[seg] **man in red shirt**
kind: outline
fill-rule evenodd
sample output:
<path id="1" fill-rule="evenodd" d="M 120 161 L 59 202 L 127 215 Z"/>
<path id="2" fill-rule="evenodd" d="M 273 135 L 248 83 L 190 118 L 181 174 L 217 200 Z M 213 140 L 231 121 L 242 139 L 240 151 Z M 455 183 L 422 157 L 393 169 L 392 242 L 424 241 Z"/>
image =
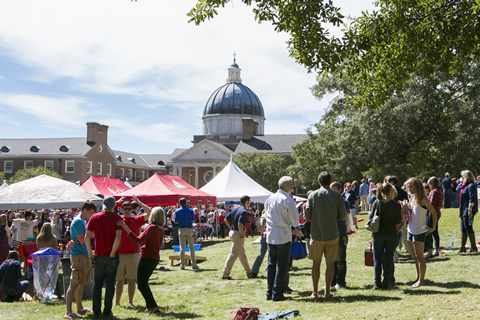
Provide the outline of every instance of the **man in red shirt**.
<path id="1" fill-rule="evenodd" d="M 139 260 L 139 245 L 130 239 L 125 231 L 122 232 L 121 242 L 118 250 L 119 258 L 119 264 L 116 276 L 116 288 L 115 305 L 120 305 L 120 301 L 123 291 L 123 285 L 125 277 L 127 278 L 128 288 L 128 295 L 129 299 L 128 304 L 128 308 L 136 308 L 133 304 L 133 299 L 135 291 L 135 282 L 137 275 L 137 268 Z M 133 203 L 127 201 L 122 204 L 123 216 L 120 216 L 131 232 L 137 236 L 139 236 L 141 227 L 150 219 L 151 208 L 139 201 L 137 197 L 133 194 L 133 198 L 138 206 L 144 208 L 145 214 L 142 215 L 132 216 L 133 208 Z"/>
<path id="2" fill-rule="evenodd" d="M 103 315 L 107 318 L 114 318 L 111 311 L 113 298 L 115 290 L 115 278 L 119 262 L 119 258 L 116 254 L 121 241 L 122 227 L 117 225 L 117 221 L 122 219 L 112 211 L 115 205 L 115 198 L 112 196 L 106 196 L 103 201 L 103 211 L 92 216 L 88 221 L 86 235 L 86 245 L 90 260 L 95 261 L 95 276 L 93 298 L 93 310 L 95 318 L 101 316 L 101 299 L 104 280 L 106 280 L 106 286 Z M 95 236 L 95 254 L 93 254 L 90 240 L 92 236 Z"/>

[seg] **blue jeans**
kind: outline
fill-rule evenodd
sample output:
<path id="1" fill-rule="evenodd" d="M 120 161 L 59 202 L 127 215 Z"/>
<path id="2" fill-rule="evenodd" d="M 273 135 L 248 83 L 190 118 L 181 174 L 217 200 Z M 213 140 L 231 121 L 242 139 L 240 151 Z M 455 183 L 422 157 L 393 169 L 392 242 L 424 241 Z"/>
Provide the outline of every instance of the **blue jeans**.
<path id="1" fill-rule="evenodd" d="M 381 286 L 382 267 L 383 265 L 383 272 L 384 282 L 386 285 L 394 274 L 393 268 L 394 270 L 393 254 L 394 256 L 395 249 L 398 243 L 398 237 L 397 232 L 393 234 L 388 236 L 374 236 L 373 239 L 374 268 L 375 276 L 375 283 L 377 286 Z"/>
<path id="2" fill-rule="evenodd" d="M 346 260 L 346 252 L 348 241 L 348 235 L 344 235 L 346 236 L 340 236 L 339 238 L 339 242 L 340 260 L 335 262 L 335 269 L 334 276 L 332 282 L 332 287 L 338 284 L 341 286 L 346 286 L 346 281 L 345 281 L 347 269 Z"/>
<path id="3" fill-rule="evenodd" d="M 137 269 L 137 286 L 145 300 L 147 309 L 152 309 L 158 306 L 157 305 L 150 288 L 148 282 L 150 277 L 158 264 L 159 260 L 147 258 L 142 258 L 139 262 Z"/>
<path id="4" fill-rule="evenodd" d="M 283 295 L 285 287 L 285 281 L 289 268 L 290 258 L 291 242 L 287 242 L 289 243 L 279 245 L 267 244 L 269 256 L 268 255 L 267 278 L 267 282 L 268 284 L 266 297 L 269 299 L 275 300 L 283 298 Z"/>
<path id="5" fill-rule="evenodd" d="M 178 228 L 179 230 L 178 226 L 174 225 L 172 227 L 172 234 L 173 232 L 172 239 L 172 245 L 179 245 L 179 241 Z"/>
<path id="6" fill-rule="evenodd" d="M 3 290 L 6 295 L 6 299 L 5 302 L 18 302 L 22 296 L 23 294 L 29 286 L 29 281 L 24 280 L 19 283 L 18 284 L 17 289 L 5 288 Z"/>
<path id="7" fill-rule="evenodd" d="M 267 242 L 266 244 L 266 239 L 263 237 L 261 237 L 260 247 L 259 250 L 259 254 L 256 259 L 252 267 L 251 272 L 251 273 L 258 275 L 259 271 L 265 255 L 268 249 Z"/>
<path id="8" fill-rule="evenodd" d="M 111 314 L 112 303 L 115 290 L 115 286 L 117 269 L 119 262 L 119 257 L 117 254 L 113 259 L 109 256 L 95 256 L 95 274 L 93 294 L 93 311 L 96 316 L 101 315 L 101 303 L 102 289 L 104 281 L 106 281 L 106 287 L 104 301 L 104 309 L 103 314 L 106 316 Z"/>

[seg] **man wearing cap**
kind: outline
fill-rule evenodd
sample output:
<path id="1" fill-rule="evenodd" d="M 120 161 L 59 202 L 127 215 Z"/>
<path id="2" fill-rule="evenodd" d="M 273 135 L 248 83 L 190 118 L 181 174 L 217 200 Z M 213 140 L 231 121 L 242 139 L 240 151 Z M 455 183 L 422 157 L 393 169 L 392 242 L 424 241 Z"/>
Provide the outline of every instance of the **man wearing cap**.
<path id="1" fill-rule="evenodd" d="M 119 257 L 119 264 L 116 276 L 116 288 L 115 305 L 120 305 L 120 301 L 123 291 L 123 287 L 124 279 L 127 278 L 128 290 L 128 308 L 132 309 L 134 308 L 133 299 L 135 292 L 135 282 L 137 274 L 137 270 L 139 259 L 139 245 L 129 239 L 128 235 L 123 229 L 121 241 L 118 251 Z M 140 234 L 140 229 L 149 219 L 151 211 L 151 208 L 139 201 L 135 195 L 132 196 L 135 202 L 126 201 L 122 203 L 123 216 L 120 216 L 132 233 L 139 237 Z M 137 215 L 140 207 L 144 208 L 145 214 L 141 215 L 133 216 L 134 208 L 134 203 L 137 205 Z"/>
<path id="2" fill-rule="evenodd" d="M 181 249 L 180 258 L 180 266 L 182 270 L 185 269 L 185 258 L 186 244 L 188 243 L 189 248 L 190 252 L 190 258 L 193 269 L 198 269 L 195 256 L 194 245 L 194 238 L 193 223 L 195 220 L 195 216 L 194 211 L 186 206 L 187 202 L 185 198 L 181 198 L 179 201 L 181 208 L 175 211 L 174 216 L 173 222 L 178 226 L 179 240 Z"/>
<path id="3" fill-rule="evenodd" d="M 442 180 L 441 185 L 443 190 L 444 196 L 444 208 L 450 208 L 452 203 L 452 181 L 449 176 L 449 172 L 445 174 L 445 179 Z"/>
<path id="4" fill-rule="evenodd" d="M 225 222 L 230 229 L 229 236 L 232 242 L 231 250 L 229 255 L 227 258 L 223 272 L 222 279 L 232 280 L 230 273 L 233 266 L 237 258 L 239 258 L 247 276 L 250 277 L 251 270 L 246 256 L 244 247 L 245 225 L 247 222 L 248 213 L 247 209 L 250 205 L 250 196 L 245 195 L 240 198 L 241 206 L 235 208 L 225 217 Z"/>
<path id="5" fill-rule="evenodd" d="M 95 317 L 101 316 L 101 299 L 104 280 L 106 281 L 106 285 L 103 315 L 108 318 L 113 318 L 114 316 L 111 311 L 113 298 L 115 290 L 115 280 L 120 257 L 116 253 L 121 241 L 122 227 L 117 225 L 117 221 L 122 219 L 113 212 L 115 204 L 115 198 L 112 196 L 106 196 L 103 201 L 103 211 L 92 216 L 87 223 L 86 244 L 90 260 L 95 261 L 95 275 L 93 295 L 93 312 Z M 92 251 L 90 239 L 94 235 L 95 243 L 95 256 Z"/>

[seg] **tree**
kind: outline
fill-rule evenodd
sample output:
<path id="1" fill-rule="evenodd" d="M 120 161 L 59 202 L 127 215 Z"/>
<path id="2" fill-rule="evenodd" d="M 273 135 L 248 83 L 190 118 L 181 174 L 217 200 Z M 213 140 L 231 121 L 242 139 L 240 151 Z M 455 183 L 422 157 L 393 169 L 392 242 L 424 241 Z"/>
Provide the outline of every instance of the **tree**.
<path id="1" fill-rule="evenodd" d="M 19 170 L 8 180 L 8 184 L 10 185 L 18 182 L 36 177 L 43 174 L 51 176 L 57 178 L 63 179 L 61 175 L 60 175 L 56 172 L 49 169 L 44 168 L 44 167 L 39 166 L 37 167 L 27 168 Z"/>
<path id="2" fill-rule="evenodd" d="M 300 180 L 307 185 L 317 176 L 320 170 L 330 170 L 335 180 L 348 181 L 369 177 L 380 182 L 386 174 L 395 174 L 402 181 L 411 176 L 420 176 L 443 175 L 446 171 L 457 175 L 462 170 L 467 168 L 474 172 L 479 172 L 480 166 L 477 157 L 480 152 L 480 63 L 470 63 L 463 74 L 454 77 L 439 70 L 431 79 L 413 78 L 403 93 L 392 97 L 382 106 L 376 109 L 366 107 L 352 108 L 344 97 L 354 89 L 355 79 L 332 77 L 319 81 L 312 89 L 316 97 L 320 99 L 327 93 L 335 92 L 338 94 L 319 123 L 315 124 L 305 140 L 294 146 L 293 157 L 297 162 L 291 170 L 309 172 L 313 172 Z M 308 171 L 303 168 L 309 165 L 316 169 Z"/>
<path id="3" fill-rule="evenodd" d="M 357 79 L 350 94 L 344 95 L 348 103 L 355 107 L 381 107 L 393 96 L 408 88 L 408 82 L 417 77 L 428 79 L 438 71 L 460 75 L 468 64 L 480 56 L 480 20 L 478 0 L 378 0 L 374 2 L 378 9 L 370 13 L 364 11 L 360 17 L 353 19 L 345 18 L 331 0 L 240 0 L 245 4 L 254 6 L 255 19 L 259 22 L 267 21 L 272 23 L 276 31 L 290 33 L 288 44 L 291 57 L 310 71 L 316 71 L 324 78 L 334 75 Z M 199 0 L 196 6 L 188 14 L 190 21 L 198 24 L 217 15 L 216 9 L 226 4 L 229 0 Z M 340 39 L 330 34 L 328 28 L 329 24 L 335 26 L 344 26 L 343 35 Z"/>
<path id="4" fill-rule="evenodd" d="M 251 178 L 265 188 L 272 192 L 276 192 L 278 189 L 278 181 L 282 176 L 286 175 L 286 159 L 282 156 L 274 154 L 258 153 L 240 153 L 233 158 L 236 165 Z M 246 194 L 248 194 L 248 190 L 245 190 Z"/>
<path id="5" fill-rule="evenodd" d="M 4 183 L 3 182 L 5 179 L 5 173 L 4 172 L 0 172 L 0 185 Z"/>

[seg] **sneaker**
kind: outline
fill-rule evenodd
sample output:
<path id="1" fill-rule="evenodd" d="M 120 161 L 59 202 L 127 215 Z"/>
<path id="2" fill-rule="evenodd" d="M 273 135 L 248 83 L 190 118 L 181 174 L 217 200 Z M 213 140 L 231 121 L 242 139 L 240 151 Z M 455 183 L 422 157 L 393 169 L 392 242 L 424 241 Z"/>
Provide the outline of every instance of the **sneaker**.
<path id="1" fill-rule="evenodd" d="M 343 288 L 345 287 L 337 283 L 333 288 L 330 289 L 333 290 L 338 290 Z"/>
<path id="2" fill-rule="evenodd" d="M 250 272 L 250 275 L 249 273 L 248 278 L 257 278 L 257 274 L 256 274 L 252 272 Z"/>
<path id="3" fill-rule="evenodd" d="M 64 319 L 83 319 L 82 317 L 72 312 L 72 313 L 65 314 Z"/>
<path id="4" fill-rule="evenodd" d="M 196 265 L 192 266 L 192 269 L 198 269 L 200 268 Z"/>

